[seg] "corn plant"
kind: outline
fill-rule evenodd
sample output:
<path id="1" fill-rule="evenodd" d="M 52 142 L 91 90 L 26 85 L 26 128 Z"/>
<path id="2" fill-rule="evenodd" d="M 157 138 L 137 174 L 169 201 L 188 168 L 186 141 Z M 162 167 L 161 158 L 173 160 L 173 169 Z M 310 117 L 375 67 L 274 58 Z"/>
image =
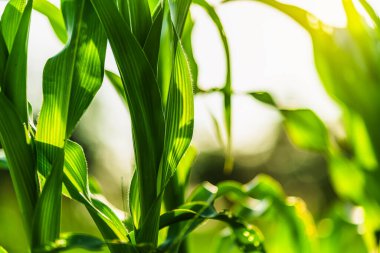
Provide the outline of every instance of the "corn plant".
<path id="1" fill-rule="evenodd" d="M 357 235 L 356 226 L 347 224 L 340 213 L 345 208 L 339 205 L 332 213 L 334 228 L 326 238 L 322 239 L 312 217 L 301 199 L 287 196 L 279 184 L 268 176 L 260 175 L 247 184 L 229 181 L 213 185 L 204 182 L 187 195 L 190 168 L 198 152 L 190 145 L 193 129 L 193 96 L 199 93 L 221 92 L 224 97 L 225 126 L 227 134 L 225 171 L 229 172 L 232 167 L 231 147 L 231 97 L 233 93 L 231 81 L 231 63 L 227 38 L 215 8 L 204 0 L 114 0 L 61 0 L 61 9 L 46 0 L 9 0 L 1 19 L 0 51 L 0 142 L 4 152 L 0 152 L 0 168 L 9 170 L 23 219 L 29 245 L 25 252 L 56 252 L 79 248 L 96 251 L 108 246 L 109 252 L 189 252 L 186 237 L 207 220 L 222 221 L 229 228 L 220 235 L 214 252 L 327 252 L 376 250 L 379 225 L 377 216 L 379 199 L 376 183 L 380 147 L 377 136 L 377 113 L 378 105 L 377 79 L 379 19 L 376 13 L 366 1 L 360 1 L 373 23 L 364 20 L 350 0 L 343 0 L 348 19 L 348 28 L 337 28 L 325 25 L 311 14 L 297 7 L 270 0 L 256 0 L 270 5 L 289 15 L 304 27 L 312 36 L 315 50 L 316 65 L 327 90 L 344 111 L 345 139 L 336 139 L 313 112 L 305 109 L 291 110 L 279 106 L 269 94 L 264 92 L 252 92 L 248 95 L 279 110 L 283 116 L 287 132 L 297 146 L 323 153 L 329 162 L 331 179 L 340 198 L 365 209 L 364 247 Z M 81 146 L 69 138 L 102 84 L 104 71 L 129 110 L 132 124 L 135 166 L 129 192 L 129 211 L 126 218 L 117 217 L 118 210 L 108 203 L 100 193 L 90 188 L 85 155 Z M 205 10 L 217 27 L 225 50 L 227 70 L 225 85 L 222 89 L 201 90 L 197 82 L 197 65 L 192 53 L 191 36 L 193 24 L 189 10 L 191 4 L 197 4 Z M 43 104 L 36 126 L 32 114 L 32 105 L 28 103 L 26 91 L 27 51 L 30 17 L 33 8 L 47 17 L 57 36 L 65 45 L 62 51 L 47 61 L 43 76 Z M 91 216 L 103 238 L 82 234 L 60 233 L 61 201 L 62 195 L 83 204 Z M 103 69 L 107 40 L 110 45 L 118 67 L 119 74 Z M 218 211 L 213 203 L 222 198 L 229 199 L 229 209 Z M 340 245 L 342 236 L 352 236 L 351 249 Z M 358 81 L 366 85 L 365 91 L 357 85 Z M 0 252 L 7 252 L 1 246 Z"/>
<path id="2" fill-rule="evenodd" d="M 202 184 L 186 199 L 185 192 L 188 181 L 190 167 L 196 153 L 193 148 L 189 148 L 193 129 L 193 74 L 196 78 L 196 65 L 191 54 L 191 36 L 192 22 L 188 13 L 191 0 L 146 1 L 61 0 L 61 10 L 45 0 L 10 0 L 5 9 L 1 21 L 0 51 L 0 85 L 0 141 L 6 156 L 1 158 L 1 166 L 9 169 L 21 211 L 30 247 L 25 252 L 56 252 L 78 247 L 90 250 L 98 250 L 105 246 L 112 252 L 187 252 L 185 237 L 206 220 L 210 219 L 222 221 L 230 227 L 232 232 L 229 243 L 235 244 L 245 252 L 264 252 L 261 236 L 257 229 L 240 218 L 238 213 L 216 210 L 214 204 L 215 200 L 229 194 L 237 195 L 236 199 L 257 198 L 273 198 L 282 206 L 285 202 L 282 190 L 272 190 L 277 185 L 264 176 L 247 185 L 229 182 L 216 186 Z M 117 217 L 115 208 L 102 199 L 99 193 L 90 191 L 86 159 L 83 150 L 80 145 L 70 140 L 73 131 L 102 84 L 107 40 L 110 44 L 121 76 L 107 72 L 117 90 L 128 107 L 132 123 L 135 159 L 135 170 L 130 187 L 129 202 L 130 216 L 124 220 Z M 32 8 L 46 15 L 58 37 L 65 45 L 64 49 L 46 62 L 43 77 L 43 104 L 36 126 L 32 114 L 32 107 L 27 100 L 27 51 L 29 27 Z M 103 239 L 81 234 L 60 234 L 61 199 L 62 195 L 77 201 L 85 206 L 102 235 Z M 218 26 L 226 47 L 227 42 L 219 20 L 213 8 L 206 1 L 197 0 L 196 3 L 204 7 Z M 228 71 L 225 89 L 226 126 L 230 126 L 230 71 Z"/>

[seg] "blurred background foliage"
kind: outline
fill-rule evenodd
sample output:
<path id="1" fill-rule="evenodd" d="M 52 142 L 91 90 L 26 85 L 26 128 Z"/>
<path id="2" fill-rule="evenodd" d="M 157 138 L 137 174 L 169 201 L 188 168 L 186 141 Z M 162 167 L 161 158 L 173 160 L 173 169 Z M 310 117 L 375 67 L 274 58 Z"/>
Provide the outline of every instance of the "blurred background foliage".
<path id="1" fill-rule="evenodd" d="M 203 93 L 196 96 L 195 134 L 193 144 L 200 151 L 191 171 L 190 189 L 205 180 L 215 184 L 225 180 L 234 180 L 246 184 L 259 174 L 267 174 L 279 182 L 288 198 L 278 202 L 279 208 L 268 208 L 263 201 L 260 205 L 248 202 L 234 208 L 228 198 L 216 203 L 221 208 L 233 208 L 244 215 L 244 204 L 257 206 L 256 215 L 246 215 L 264 234 L 268 252 L 374 252 L 378 245 L 380 192 L 377 188 L 378 160 L 380 156 L 377 112 L 379 107 L 378 77 L 380 24 L 378 16 L 368 11 L 364 19 L 348 1 L 343 1 L 349 19 L 345 16 L 342 1 L 290 1 L 316 14 L 302 17 L 300 10 L 268 0 L 245 2 L 234 1 L 225 4 L 209 1 L 216 5 L 231 47 L 232 73 L 232 86 L 235 94 L 232 98 L 232 152 L 234 159 L 233 171 L 225 172 L 225 144 L 227 137 L 223 122 L 223 96 L 219 93 Z M 89 165 L 90 174 L 99 181 L 99 186 L 108 200 L 120 209 L 126 211 L 127 195 L 131 176 L 132 154 L 131 128 L 126 108 L 106 79 L 101 91 L 74 133 L 74 140 L 83 145 Z M 194 56 L 198 64 L 199 86 L 202 90 L 224 87 L 226 70 L 222 47 L 217 31 L 203 11 L 196 6 L 191 9 L 195 24 L 193 35 Z M 33 13 L 31 32 L 30 83 L 30 98 L 34 105 L 41 105 L 40 79 L 44 62 L 62 47 L 52 32 L 46 19 L 38 13 Z M 10 252 L 23 252 L 26 243 L 21 220 L 8 172 L 0 169 L 0 242 Z M 63 204 L 62 232 L 71 231 L 99 235 L 95 225 L 82 206 L 65 198 Z M 221 252 L 240 252 L 219 244 L 221 224 L 209 221 L 190 236 L 190 252 L 211 252 L 210 247 Z M 292 110 L 311 107 L 322 120 L 329 132 L 320 145 L 321 132 L 310 133 L 304 125 L 292 125 Z M 262 103 L 246 93 L 265 90 L 272 94 L 277 104 Z M 314 135 L 312 150 L 301 149 L 302 140 L 309 138 L 292 136 L 292 129 L 297 129 L 296 134 Z M 107 68 L 117 70 L 110 51 L 107 51 Z M 286 15 L 256 2 L 264 2 L 283 11 Z M 302 218 L 302 222 L 290 218 L 294 212 Z M 313 60 L 313 47 L 316 59 L 316 71 Z M 228 240 L 228 230 L 221 233 Z M 323 90 L 323 84 L 331 98 Z M 342 28 L 347 21 L 348 29 Z M 322 77 L 319 81 L 317 69 Z M 312 118 L 311 131 L 315 122 Z M 379 6 L 372 2 L 375 9 Z M 60 1 L 51 1 L 58 5 Z"/>

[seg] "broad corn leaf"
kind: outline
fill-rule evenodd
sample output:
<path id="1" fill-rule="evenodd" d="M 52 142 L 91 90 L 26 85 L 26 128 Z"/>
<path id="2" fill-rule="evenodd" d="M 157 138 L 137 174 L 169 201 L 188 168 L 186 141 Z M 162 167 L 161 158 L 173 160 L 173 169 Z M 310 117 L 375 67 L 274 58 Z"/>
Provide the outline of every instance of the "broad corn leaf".
<path id="1" fill-rule="evenodd" d="M 112 209 L 107 203 L 93 195 L 90 191 L 87 168 L 87 164 L 83 150 L 80 145 L 71 141 L 68 141 L 65 147 L 65 164 L 63 181 L 71 198 L 72 198 L 84 204 L 104 238 L 108 240 L 117 240 L 121 242 L 126 242 L 128 241 L 126 228 Z M 119 252 L 118 250 L 123 249 L 124 245 L 109 245 L 111 252 Z"/>
<path id="2" fill-rule="evenodd" d="M 101 28 L 89 2 L 82 0 L 78 1 L 62 1 L 62 8 L 69 33 L 69 39 L 65 49 L 56 56 L 48 60 L 44 70 L 43 86 L 44 100 L 38 122 L 36 135 L 39 172 L 47 179 L 38 204 L 38 210 L 35 214 L 35 237 L 34 246 L 44 245 L 56 239 L 59 231 L 60 203 L 61 186 L 63 178 L 64 156 L 64 149 L 67 139 L 100 86 L 103 78 L 103 66 L 105 50 L 105 38 Z M 52 199 L 54 203 L 54 208 L 50 208 Z"/>
<path id="3" fill-rule="evenodd" d="M 163 184 L 165 185 L 170 178 L 175 172 L 177 166 L 189 145 L 193 134 L 194 107 L 192 83 L 190 69 L 184 50 L 181 44 L 178 45 L 177 54 L 175 60 L 174 71 L 170 88 L 169 93 L 166 111 L 166 134 L 164 156 L 163 164 L 164 164 Z"/>
<path id="4" fill-rule="evenodd" d="M 25 228 L 28 236 L 31 236 L 31 222 L 34 208 L 37 201 L 37 197 L 38 195 L 35 164 L 32 148 L 28 143 L 28 138 L 25 126 L 21 121 L 16 110 L 4 93 L 0 91 L 0 141 L 3 147 L 7 160 L 15 191 L 25 223 Z"/>
<path id="5" fill-rule="evenodd" d="M 62 182 L 63 178 L 64 152 L 63 148 L 59 148 L 54 146 L 47 146 L 47 144 L 38 143 L 37 148 L 43 145 L 46 146 L 42 149 L 51 151 L 54 155 L 53 161 L 50 168 L 51 172 L 46 179 L 41 195 L 38 200 L 37 206 L 35 210 L 35 215 L 33 221 L 33 246 L 38 248 L 39 247 L 48 244 L 58 238 L 60 230 L 61 206 Z M 47 168 L 46 164 L 42 165 Z"/>
<path id="6" fill-rule="evenodd" d="M 76 66 L 74 70 L 73 82 L 74 84 L 71 90 L 70 105 L 68 115 L 68 120 L 66 133 L 66 137 L 71 136 L 73 130 L 83 114 L 86 110 L 101 86 L 103 79 L 106 44 L 106 36 L 102 27 L 94 11 L 85 11 L 84 13 L 83 22 L 78 39 L 77 54 Z M 85 8 L 92 9 L 87 0 Z"/>
<path id="7" fill-rule="evenodd" d="M 72 193 L 75 192 L 76 194 L 70 197 L 81 199 L 80 198 L 90 198 L 89 191 L 89 185 L 87 167 L 87 162 L 85 158 L 84 152 L 81 146 L 76 143 L 71 141 L 67 141 L 65 148 L 65 162 L 64 166 L 65 180 L 69 180 L 67 181 L 71 183 L 66 187 L 68 187 L 68 191 Z"/>
<path id="8" fill-rule="evenodd" d="M 16 36 L 23 14 L 28 2 L 32 2 L 31 1 L 23 0 L 11 0 L 7 5 L 4 10 L 4 12 L 1 18 L 1 20 L 2 32 L 9 52 L 13 48 L 13 44 L 16 38 Z"/>
<path id="9" fill-rule="evenodd" d="M 26 48 L 29 28 L 31 7 L 32 1 L 21 1 L 13 0 L 8 3 L 1 18 L 0 55 L 1 76 L 0 107 L 0 141 L 7 157 L 10 172 L 18 201 L 23 217 L 27 236 L 30 240 L 33 214 L 33 211 L 36 204 L 38 195 L 35 163 L 32 140 L 29 131 L 27 112 L 26 91 Z"/>
<path id="10" fill-rule="evenodd" d="M 135 154 L 137 171 L 139 180 L 139 189 L 141 200 L 141 213 L 142 217 L 146 217 L 157 197 L 157 186 L 156 188 L 157 175 L 162 153 L 164 132 L 164 120 L 159 90 L 154 72 L 141 46 L 134 36 L 121 16 L 118 12 L 115 4 L 111 1 L 91 0 L 92 3 L 105 29 L 118 66 L 121 77 L 126 94 L 132 122 Z M 150 225 L 158 228 L 158 221 L 155 221 L 156 222 Z M 152 237 L 147 241 L 156 241 Z"/>
<path id="11" fill-rule="evenodd" d="M 8 45 L 9 53 L 4 75 L 4 92 L 14 105 L 24 123 L 28 122 L 27 101 L 26 87 L 27 61 L 27 48 L 29 29 L 30 18 L 32 7 L 32 1 L 12 1 L 7 5 L 4 15 L 3 13 L 2 29 L 4 38 Z M 15 15 L 11 17 L 7 18 L 8 15 Z M 10 33 L 7 29 L 13 29 Z M 19 14 L 14 14 L 15 10 Z M 8 23 L 7 21 L 14 21 Z M 14 35 L 13 32 L 17 32 Z"/>
<path id="12" fill-rule="evenodd" d="M 163 157 L 161 185 L 159 190 L 162 191 L 170 178 L 174 174 L 178 164 L 189 145 L 193 134 L 194 106 L 193 90 L 190 67 L 185 52 L 181 43 L 181 37 L 190 5 L 190 1 L 182 0 L 176 1 L 169 1 L 171 20 L 174 30 L 174 50 L 172 54 L 174 61 L 168 93 L 168 98 L 166 104 L 166 127 L 165 144 Z M 184 12 L 179 12 L 180 8 Z"/>

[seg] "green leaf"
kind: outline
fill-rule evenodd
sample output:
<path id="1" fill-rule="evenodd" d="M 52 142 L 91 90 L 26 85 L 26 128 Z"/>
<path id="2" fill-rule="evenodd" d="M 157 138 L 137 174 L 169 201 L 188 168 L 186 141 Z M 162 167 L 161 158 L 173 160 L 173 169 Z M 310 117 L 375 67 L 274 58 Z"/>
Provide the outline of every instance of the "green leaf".
<path id="1" fill-rule="evenodd" d="M 182 43 L 189 62 L 191 73 L 193 84 L 194 89 L 197 90 L 198 82 L 198 66 L 195 59 L 193 54 L 192 35 L 193 30 L 194 26 L 194 21 L 191 16 L 191 14 L 189 11 L 188 15 L 183 32 L 182 37 Z"/>
<path id="2" fill-rule="evenodd" d="M 270 93 L 266 92 L 250 92 L 252 93 L 248 93 L 257 100 L 268 105 L 275 107 L 277 107 L 276 103 Z"/>
<path id="3" fill-rule="evenodd" d="M 139 42 L 142 47 L 144 44 L 152 24 L 152 22 L 149 5 L 148 0 L 141 0 L 137 1 L 133 0 L 117 0 L 119 9 L 125 21 L 130 27 L 131 32 L 136 38 Z"/>
<path id="4" fill-rule="evenodd" d="M 132 178 L 130 187 L 129 198 L 130 213 L 131 213 L 133 219 L 134 227 L 138 230 L 140 226 L 139 221 L 141 218 L 141 212 L 139 202 L 140 204 L 140 198 L 138 188 L 138 175 L 136 171 L 135 171 Z"/>
<path id="5" fill-rule="evenodd" d="M 68 141 L 65 147 L 65 168 L 64 173 L 65 173 L 63 181 L 71 197 L 76 200 L 84 204 L 89 212 L 102 235 L 107 240 L 117 240 L 121 242 L 126 242 L 128 241 L 126 228 L 115 213 L 114 208 L 110 206 L 107 202 L 99 197 L 99 195 L 93 195 L 90 190 L 88 177 L 87 164 L 83 150 L 80 145 L 71 141 Z M 118 252 L 125 247 L 123 245 L 108 245 L 113 252 Z"/>
<path id="6" fill-rule="evenodd" d="M 67 180 L 71 183 L 67 185 L 69 192 L 76 192 L 76 194 L 71 197 L 81 199 L 82 196 L 87 199 L 90 197 L 89 184 L 87 167 L 87 163 L 84 152 L 81 146 L 76 143 L 71 141 L 67 141 L 65 148 L 65 161 L 64 168 L 65 180 Z M 79 194 L 81 197 L 75 195 Z"/>
<path id="7" fill-rule="evenodd" d="M 3 92 L 0 92 L 0 142 L 3 146 L 4 151 L 7 159 L 13 184 L 24 221 L 26 234 L 30 239 L 31 233 L 32 221 L 35 205 L 37 201 L 38 191 L 35 166 L 35 161 L 31 145 L 30 144 L 30 137 L 25 125 L 20 119 L 14 107 L 4 94 Z"/>
<path id="8" fill-rule="evenodd" d="M 59 8 L 58 8 L 47 0 L 34 0 L 33 7 L 34 9 L 47 17 L 54 31 L 58 38 L 62 43 L 66 43 L 68 39 L 65 24 L 62 13 Z"/>
<path id="9" fill-rule="evenodd" d="M 147 57 L 151 64 L 152 69 L 156 75 L 158 68 L 157 64 L 158 64 L 159 51 L 161 42 L 160 37 L 161 39 L 161 34 L 163 22 L 164 14 L 164 7 L 160 5 L 159 4 L 157 8 L 155 11 L 153 18 L 153 23 L 150 29 L 143 47 L 145 53 Z"/>
<path id="10" fill-rule="evenodd" d="M 264 205 L 265 210 L 261 210 L 263 206 L 249 204 L 249 201 L 245 204 L 244 199 L 237 200 L 242 204 L 240 207 L 245 207 L 252 210 L 253 221 L 262 221 L 272 214 L 262 226 L 262 230 L 267 241 L 272 242 L 267 245 L 268 251 L 271 250 L 277 251 L 285 246 L 290 247 L 295 247 L 289 252 L 312 252 L 315 247 L 316 237 L 315 226 L 311 214 L 309 213 L 305 204 L 301 199 L 293 197 L 286 197 L 284 192 L 279 183 L 270 177 L 263 175 L 259 175 L 252 181 L 242 187 L 244 193 L 251 198 L 263 201 L 260 205 Z M 273 219 L 278 220 L 272 230 L 266 230 L 266 224 L 273 224 Z M 248 218 L 247 208 L 245 212 L 240 214 Z M 278 233 L 282 233 L 283 237 L 278 237 Z M 241 212 L 237 211 L 238 215 Z"/>
<path id="11" fill-rule="evenodd" d="M 38 248 L 53 241 L 59 237 L 60 229 L 61 207 L 61 202 L 62 182 L 63 176 L 64 154 L 63 148 L 59 148 L 51 145 L 41 143 L 37 143 L 37 150 L 49 150 L 50 153 L 55 155 L 48 158 L 52 159 L 51 164 L 47 164 L 45 160 L 39 159 L 38 163 L 43 163 L 42 165 L 38 164 L 39 167 L 49 168 L 51 172 L 47 177 L 40 197 L 38 200 L 33 219 L 33 240 L 32 242 L 33 248 Z"/>
<path id="12" fill-rule="evenodd" d="M 304 109 L 300 109 L 298 110 L 283 110 L 281 111 L 284 116 L 285 120 L 285 127 L 287 132 L 294 144 L 301 148 L 308 149 L 321 152 L 327 152 L 329 138 L 327 129 L 323 123 L 319 118 L 313 111 Z"/>
<path id="13" fill-rule="evenodd" d="M 2 31 L 4 38 L 6 44 L 9 52 L 12 50 L 14 41 L 16 40 L 16 36 L 26 7 L 29 1 L 25 0 L 12 0 L 10 1 L 9 1 L 4 10 L 1 20 Z"/>
<path id="14" fill-rule="evenodd" d="M 185 200 L 185 194 L 188 186 L 190 175 L 190 171 L 195 159 L 197 155 L 197 150 L 192 146 L 190 146 L 185 153 L 177 167 L 176 173 L 171 179 L 165 189 L 164 199 L 165 203 L 166 210 L 172 210 L 184 204 Z"/>
<path id="15" fill-rule="evenodd" d="M 4 79 L 5 70 L 9 53 L 3 36 L 1 25 L 0 26 L 0 80 L 5 80 Z M 0 84 L 0 88 L 3 89 L 5 84 L 3 81 L 1 81 Z"/>
<path id="16" fill-rule="evenodd" d="M 364 8 L 368 14 L 371 19 L 374 23 L 379 30 L 380 28 L 380 18 L 378 14 L 377 14 L 375 9 L 367 2 L 369 1 L 363 0 L 359 0 L 360 3 Z"/>
<path id="17" fill-rule="evenodd" d="M 189 9 L 190 1 L 181 0 L 169 1 L 170 12 L 172 23 L 175 29 L 174 46 L 174 51 L 172 55 L 174 62 L 173 68 L 171 72 L 171 77 L 166 106 L 166 129 L 165 142 L 163 154 L 163 164 L 160 169 L 161 174 L 159 179 L 160 181 L 158 190 L 163 191 L 167 183 L 174 174 L 178 164 L 189 146 L 193 134 L 194 116 L 194 103 L 192 83 L 190 67 L 184 50 L 180 40 L 185 20 Z M 180 8 L 184 11 L 179 12 Z"/>
<path id="18" fill-rule="evenodd" d="M 172 71 L 174 63 L 173 55 L 173 35 L 174 37 L 173 27 L 169 15 L 165 15 L 163 21 L 160 44 L 158 63 L 158 67 L 157 78 L 161 96 L 162 102 L 164 109 L 166 106 L 171 79 Z M 165 8 L 166 13 L 168 8 Z"/>
<path id="19" fill-rule="evenodd" d="M 162 153 L 165 123 L 162 108 L 160 95 L 156 79 L 150 63 L 140 45 L 117 10 L 115 5 L 112 1 L 92 0 L 91 1 L 105 29 L 118 66 L 121 77 L 126 94 L 131 117 L 133 131 L 134 145 L 136 161 L 136 170 L 138 174 L 139 190 L 141 201 L 141 217 L 147 217 L 151 209 L 158 209 L 152 206 L 157 197 L 157 175 Z M 152 232 L 152 238 L 144 238 L 148 241 L 156 241 L 157 233 Z M 158 228 L 158 219 L 148 225 L 153 232 L 152 226 Z M 145 221 L 140 220 L 140 225 Z"/>
<path id="20" fill-rule="evenodd" d="M 174 30 L 176 33 L 174 40 L 179 39 L 182 37 L 182 33 L 184 28 L 185 22 L 187 18 L 190 5 L 192 1 L 188 0 L 168 0 L 169 4 L 170 14 L 172 23 L 174 27 Z M 174 44 L 174 48 L 176 48 L 176 44 Z"/>
<path id="21" fill-rule="evenodd" d="M 64 158 L 64 148 L 67 139 L 102 83 L 103 73 L 103 64 L 105 55 L 106 39 L 96 15 L 92 10 L 91 4 L 83 0 L 73 2 L 65 0 L 61 3 L 67 27 L 70 32 L 68 45 L 58 55 L 48 60 L 44 70 L 43 85 L 44 101 L 38 122 L 36 135 L 39 172 L 47 179 L 39 201 L 34 220 L 34 246 L 44 245 L 58 238 L 60 225 L 60 212 Z"/>
<path id="22" fill-rule="evenodd" d="M 61 252 L 66 251 L 72 249 L 78 249 L 78 248 L 87 250 L 92 251 L 98 251 L 102 250 L 102 249 L 105 244 L 105 242 L 93 236 L 84 234 L 79 234 L 69 233 L 63 235 L 58 239 L 54 242 L 34 250 L 34 252 L 39 253 L 39 252 L 43 253 L 50 252 Z"/>
<path id="23" fill-rule="evenodd" d="M 167 212 L 162 215 L 160 221 L 161 221 L 160 226 L 162 228 L 169 225 L 194 219 L 197 219 L 196 223 L 188 223 L 192 226 L 184 226 L 182 231 L 177 236 L 173 235 L 166 240 L 160 247 L 160 250 L 167 252 L 177 252 L 172 250 L 183 240 L 183 238 L 205 220 L 211 219 L 224 222 L 229 225 L 233 232 L 235 242 L 243 252 L 265 252 L 262 241 L 262 237 L 255 228 L 242 222 L 238 218 L 227 212 L 218 212 L 206 202 L 191 202 L 184 205 L 179 209 Z"/>
<path id="24" fill-rule="evenodd" d="M 269 5 L 288 15 L 302 26 L 311 36 L 314 48 L 314 55 L 316 67 L 326 90 L 332 98 L 340 104 L 361 115 L 366 125 L 373 149 L 377 160 L 380 160 L 380 134 L 377 127 L 379 124 L 377 113 L 380 108 L 380 91 L 377 84 L 379 79 L 378 71 L 379 61 L 379 50 L 378 46 L 379 38 L 379 18 L 370 4 L 364 0 L 360 0 L 361 6 L 355 5 L 354 1 L 350 0 L 343 1 L 344 8 L 347 20 L 347 26 L 344 28 L 333 27 L 324 23 L 319 19 L 305 10 L 291 5 L 283 4 L 273 0 L 258 0 L 258 1 Z M 363 6 L 364 13 L 358 9 Z M 338 71 L 335 66 L 339 66 Z M 370 24 L 372 20 L 374 24 Z"/>
<path id="25" fill-rule="evenodd" d="M 328 153 L 329 139 L 329 135 L 328 131 L 326 127 L 319 117 L 311 110 L 307 109 L 297 109 L 293 110 L 287 109 L 283 109 L 278 106 L 270 94 L 266 92 L 252 92 L 247 93 L 254 98 L 259 101 L 275 108 L 281 113 L 284 119 L 284 125 L 288 135 L 295 145 L 301 148 L 324 153 Z"/>
<path id="26" fill-rule="evenodd" d="M 194 108 L 193 93 L 190 70 L 185 53 L 180 43 L 177 52 L 172 80 L 170 87 L 166 111 L 166 133 L 168 133 L 165 137 L 163 173 L 162 181 L 164 185 L 174 174 L 179 162 L 189 146 L 193 134 L 194 118 Z"/>
<path id="27" fill-rule="evenodd" d="M 247 184 L 243 185 L 237 182 L 231 181 L 223 182 L 215 186 L 209 184 L 205 184 L 195 189 L 188 200 L 212 204 L 218 198 L 223 197 L 227 197 L 232 206 L 232 215 L 238 217 L 250 222 L 260 222 L 261 225 L 270 213 L 274 214 L 267 224 L 271 224 L 271 231 L 275 231 L 284 232 L 283 236 L 278 237 L 278 233 L 272 234 L 268 233 L 265 224 L 261 227 L 268 242 L 276 241 L 275 245 L 268 243 L 267 247 L 271 249 L 279 243 L 284 241 L 289 244 L 284 245 L 292 245 L 299 252 L 310 252 L 315 246 L 316 234 L 312 218 L 305 205 L 300 199 L 292 197 L 287 198 L 279 183 L 270 177 L 263 175 L 259 175 Z M 243 243 L 248 238 L 240 237 Z M 274 218 L 279 221 L 275 224 L 272 223 Z M 192 220 L 192 225 L 194 226 L 198 223 Z M 206 210 L 201 208 L 198 214 Z M 248 234 L 243 231 L 240 235 Z M 281 243 L 277 250 L 283 246 Z M 280 230 L 285 228 L 286 231 Z"/>
<path id="28" fill-rule="evenodd" d="M 59 147 L 63 147 L 65 139 L 69 136 L 101 84 L 103 75 L 103 67 L 105 47 L 105 38 L 96 16 L 87 9 L 92 7 L 89 5 L 85 7 L 85 1 L 80 1 L 74 4 L 66 1 L 62 3 L 68 25 L 68 30 L 71 31 L 69 43 L 67 47 L 59 54 L 48 61 L 45 67 L 43 88 L 44 92 L 44 101 L 38 123 L 36 139 L 41 142 L 50 144 Z M 54 131 L 50 132 L 51 124 L 55 126 Z"/>
<path id="29" fill-rule="evenodd" d="M 151 13 L 152 11 L 152 14 L 159 3 L 160 5 L 160 0 L 148 0 L 149 5 Z"/>
<path id="30" fill-rule="evenodd" d="M 2 17 L 2 29 L 5 41 L 8 46 L 9 54 L 4 75 L 4 91 L 6 95 L 14 105 L 21 119 L 24 123 L 28 122 L 26 81 L 27 69 L 27 50 L 30 18 L 32 7 L 32 1 L 15 0 L 8 3 Z M 8 29 L 13 29 L 13 31 L 5 31 Z"/>
<path id="31" fill-rule="evenodd" d="M 0 253 L 8 253 L 4 248 L 0 246 Z"/>

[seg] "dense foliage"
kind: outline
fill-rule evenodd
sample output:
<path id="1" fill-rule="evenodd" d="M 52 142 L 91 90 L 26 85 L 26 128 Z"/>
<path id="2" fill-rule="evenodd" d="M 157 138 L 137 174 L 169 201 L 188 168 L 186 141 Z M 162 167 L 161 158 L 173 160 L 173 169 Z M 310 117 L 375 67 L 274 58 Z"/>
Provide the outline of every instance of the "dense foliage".
<path id="1" fill-rule="evenodd" d="M 23 219 L 29 245 L 25 252 L 55 252 L 79 248 L 94 251 L 108 248 L 110 252 L 188 252 L 187 236 L 207 220 L 220 221 L 229 228 L 221 233 L 215 252 L 358 252 L 376 252 L 378 245 L 380 191 L 376 183 L 379 176 L 380 144 L 378 110 L 380 106 L 379 74 L 377 70 L 380 63 L 380 19 L 373 8 L 364 0 L 359 2 L 371 20 L 365 19 L 351 0 L 343 0 L 348 22 L 346 28 L 336 28 L 327 25 L 305 10 L 273 0 L 256 0 L 273 7 L 288 15 L 301 25 L 312 37 L 316 66 L 327 92 L 342 108 L 345 134 L 344 139 L 336 137 L 312 110 L 281 108 L 268 92 L 254 91 L 245 94 L 281 112 L 284 120 L 284 126 L 291 140 L 299 147 L 323 154 L 329 164 L 330 177 L 340 201 L 329 217 L 321 221 L 318 230 L 302 199 L 287 196 L 275 180 L 265 175 L 259 175 L 246 185 L 231 180 L 217 184 L 203 183 L 187 194 L 190 169 L 197 153 L 191 143 L 194 124 L 194 94 L 220 92 L 224 98 L 224 125 L 215 127 L 216 132 L 225 127 L 227 135 L 225 147 L 225 172 L 231 171 L 233 163 L 231 152 L 231 100 L 232 96 L 230 50 L 222 24 L 214 7 L 205 0 L 61 0 L 61 9 L 46 0 L 9 0 L 1 19 L 0 37 L 0 142 L 6 156 L 0 158 L 0 168 L 9 170 Z M 102 84 L 105 73 L 129 110 L 131 118 L 135 160 L 134 174 L 130 181 L 128 216 L 120 218 L 116 209 L 91 185 L 85 155 L 81 146 L 70 139 L 75 128 Z M 191 3 L 202 7 L 210 17 L 218 30 L 226 55 L 226 70 L 225 84 L 222 89 L 203 90 L 197 87 L 197 65 L 193 56 L 191 37 L 193 23 L 189 10 Z M 33 9 L 47 16 L 57 36 L 65 46 L 62 51 L 47 61 L 43 76 L 43 104 L 36 126 L 33 118 L 32 107 L 27 98 L 27 51 L 30 20 Z M 61 202 L 63 196 L 81 203 L 87 210 L 104 238 L 84 234 L 60 234 Z M 119 72 L 115 73 L 104 69 L 107 40 L 111 47 Z M 364 220 L 360 234 L 356 225 L 349 221 L 348 214 L 353 210 L 364 210 Z M 219 198 L 227 198 L 230 203 L 229 209 L 219 210 L 214 205 Z M 347 250 L 347 237 L 352 247 Z"/>

